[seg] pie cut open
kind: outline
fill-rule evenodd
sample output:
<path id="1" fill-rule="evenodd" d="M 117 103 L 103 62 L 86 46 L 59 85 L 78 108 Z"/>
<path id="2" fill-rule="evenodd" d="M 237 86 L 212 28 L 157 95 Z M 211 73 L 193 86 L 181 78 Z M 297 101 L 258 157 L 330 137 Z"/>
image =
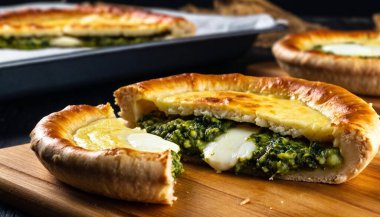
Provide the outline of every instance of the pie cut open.
<path id="1" fill-rule="evenodd" d="M 292 76 L 309 80 L 322 81 L 339 85 L 357 94 L 372 95 L 380 95 L 380 37 L 380 33 L 376 31 L 347 31 L 325 30 L 313 31 L 289 35 L 278 41 L 273 47 L 272 51 L 278 62 L 281 67 Z"/>
<path id="2" fill-rule="evenodd" d="M 218 172 L 226 170 L 289 180 L 330 183 L 342 183 L 358 175 L 374 157 L 379 147 L 380 124 L 379 117 L 370 105 L 346 90 L 334 85 L 291 78 L 262 78 L 246 76 L 239 74 L 211 75 L 192 74 L 184 74 L 146 81 L 122 87 L 115 92 L 116 102 L 121 108 L 120 116 L 127 121 L 129 127 L 139 126 L 154 134 L 177 143 L 181 148 L 183 155 L 204 160 Z"/>
<path id="3" fill-rule="evenodd" d="M 180 159 L 196 162 L 205 162 L 218 172 L 229 171 L 274 179 L 279 179 L 336 184 L 342 183 L 356 176 L 366 167 L 376 154 L 379 145 L 380 125 L 379 117 L 369 104 L 342 88 L 334 85 L 291 78 L 269 78 L 245 76 L 240 74 L 206 75 L 192 73 L 145 81 L 122 87 L 115 92 L 116 101 L 120 108 L 120 118 L 117 118 L 109 104 L 96 106 L 74 105 L 44 117 L 36 126 L 31 134 L 31 147 L 43 165 L 59 180 L 82 190 L 118 199 L 156 203 L 172 204 L 175 199 L 174 192 L 175 179 L 183 170 Z"/>

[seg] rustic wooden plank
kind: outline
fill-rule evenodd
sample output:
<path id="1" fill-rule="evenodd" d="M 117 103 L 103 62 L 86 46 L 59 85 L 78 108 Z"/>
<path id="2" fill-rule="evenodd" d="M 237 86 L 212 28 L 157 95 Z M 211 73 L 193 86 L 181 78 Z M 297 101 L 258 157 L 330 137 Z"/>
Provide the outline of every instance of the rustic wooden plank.
<path id="1" fill-rule="evenodd" d="M 289 76 L 286 72 L 281 69 L 280 68 L 277 63 L 272 61 L 273 62 L 263 62 L 255 64 L 250 65 L 247 70 L 249 75 L 260 76 L 276 76 L 285 77 Z M 380 113 L 380 97 L 370 96 L 359 96 L 363 99 L 369 103 L 372 103 L 373 107 L 377 112 L 378 113 Z"/>
<path id="2" fill-rule="evenodd" d="M 40 163 L 26 144 L 0 150 L 0 199 L 33 214 L 45 216 L 139 216 L 203 216 L 207 215 L 218 216 L 287 216 L 291 215 L 314 216 L 328 215 L 341 216 L 373 216 L 380 215 L 380 191 L 378 187 L 380 183 L 380 156 L 378 155 L 365 171 L 355 179 L 341 185 L 331 185 L 296 182 L 278 180 L 272 181 L 246 176 L 239 176 L 229 173 L 217 174 L 210 168 L 196 165 L 186 164 L 185 168 L 186 172 L 178 179 L 176 187 L 176 195 L 178 199 L 172 207 L 163 205 L 148 204 L 115 200 L 83 192 L 68 186 L 56 180 Z M 239 205 L 245 198 L 250 198 L 250 202 L 244 205 Z"/>

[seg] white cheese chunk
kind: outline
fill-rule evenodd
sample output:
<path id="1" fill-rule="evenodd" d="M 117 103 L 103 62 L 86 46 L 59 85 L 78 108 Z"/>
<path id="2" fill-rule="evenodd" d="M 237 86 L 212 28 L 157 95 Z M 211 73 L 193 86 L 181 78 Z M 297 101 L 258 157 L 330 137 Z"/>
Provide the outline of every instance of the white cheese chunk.
<path id="1" fill-rule="evenodd" d="M 251 158 L 253 151 L 257 149 L 256 145 L 252 142 L 246 140 L 252 133 L 257 132 L 258 129 L 256 128 L 244 126 L 238 126 L 238 127 L 227 130 L 227 132 L 217 137 L 215 141 L 208 144 L 203 151 L 205 161 L 218 172 L 229 170 L 235 166 L 239 159 L 247 159 Z"/>
<path id="2" fill-rule="evenodd" d="M 178 145 L 172 142 L 165 140 L 158 136 L 152 134 L 146 133 L 133 133 L 135 134 L 130 134 L 126 137 L 130 145 L 136 149 L 141 151 L 154 152 L 162 152 L 169 149 L 178 153 L 180 149 Z"/>
<path id="3" fill-rule="evenodd" d="M 60 37 L 54 38 L 50 40 L 50 44 L 51 46 L 64 47 L 71 47 L 80 46 L 82 42 L 81 41 L 80 39 L 73 37 L 64 36 Z"/>
<path id="4" fill-rule="evenodd" d="M 378 45 L 373 45 L 353 44 L 349 44 L 339 43 L 337 44 L 331 44 L 323 45 L 322 47 L 322 51 L 326 52 L 330 52 L 337 55 L 352 56 L 362 56 L 371 57 L 380 56 L 380 46 Z"/>

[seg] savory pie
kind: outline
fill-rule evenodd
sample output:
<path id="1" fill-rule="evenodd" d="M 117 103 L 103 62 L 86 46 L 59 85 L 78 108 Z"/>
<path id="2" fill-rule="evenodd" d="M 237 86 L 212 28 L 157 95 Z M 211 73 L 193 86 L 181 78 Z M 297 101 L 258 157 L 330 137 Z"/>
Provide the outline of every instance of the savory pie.
<path id="1" fill-rule="evenodd" d="M 323 81 L 340 85 L 355 93 L 369 95 L 380 95 L 380 33 L 375 31 L 342 31 L 320 30 L 290 35 L 285 37 L 276 43 L 273 47 L 273 52 L 280 66 L 292 76 L 312 80 Z"/>
<path id="2" fill-rule="evenodd" d="M 33 49 L 51 47 L 92 47 L 116 45 L 129 44 L 162 39 L 182 37 L 193 35 L 195 31 L 195 26 L 190 22 L 183 18 L 151 12 L 143 9 L 119 5 L 101 4 L 82 4 L 72 8 L 30 9 L 9 12 L 0 15 L 0 48 Z"/>
<path id="3" fill-rule="evenodd" d="M 235 74 L 217 75 L 184 74 L 175 76 L 142 82 L 122 87 L 115 92 L 116 101 L 121 109 L 120 116 L 127 121 L 129 127 L 140 127 L 148 132 L 162 137 L 179 145 L 184 156 L 205 161 L 218 172 L 229 170 L 237 172 L 290 180 L 330 183 L 342 183 L 358 175 L 374 157 L 379 147 L 380 123 L 378 116 L 371 106 L 361 99 L 340 87 L 324 83 L 291 78 L 260 78 Z"/>
<path id="4" fill-rule="evenodd" d="M 344 182 L 358 175 L 374 157 L 379 147 L 380 123 L 378 116 L 369 104 L 342 88 L 324 83 L 291 78 L 262 78 L 246 76 L 238 74 L 214 75 L 205 75 L 192 73 L 145 81 L 119 88 L 114 94 L 121 110 L 120 114 L 121 118 L 116 118 L 110 105 L 101 105 L 96 107 L 83 105 L 69 106 L 63 110 L 49 115 L 40 121 L 30 135 L 32 148 L 45 167 L 60 180 L 77 188 L 115 198 L 147 202 L 171 204 L 175 198 L 173 194 L 174 179 L 184 170 L 179 158 L 196 162 L 205 162 L 218 172 L 228 171 L 266 177 L 290 180 L 336 184 Z"/>

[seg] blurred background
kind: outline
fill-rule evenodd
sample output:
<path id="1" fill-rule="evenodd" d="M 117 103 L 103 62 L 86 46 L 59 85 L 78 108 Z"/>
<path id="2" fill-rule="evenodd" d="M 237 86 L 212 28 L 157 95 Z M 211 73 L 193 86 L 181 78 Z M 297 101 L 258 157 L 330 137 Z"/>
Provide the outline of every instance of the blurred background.
<path id="1" fill-rule="evenodd" d="M 351 1 L 333 1 L 325 0 L 311 1 L 289 0 L 269 0 L 273 3 L 284 9 L 301 16 L 365 16 L 370 17 L 374 13 L 379 11 L 380 5 L 380 1 L 371 0 Z M 212 7 L 214 1 L 210 0 L 141 0 L 114 0 L 112 1 L 101 1 L 104 2 L 109 2 L 140 5 L 155 6 L 170 7 L 174 8 L 183 6 L 190 3 L 202 7 Z M 20 0 L 3 0 L 0 4 L 5 5 L 24 3 L 29 3 L 32 1 Z M 73 1 L 60 1 L 63 2 L 82 2 L 80 1 Z M 54 2 L 46 0 L 42 2 Z M 86 1 L 89 2 L 100 2 L 98 1 Z M 222 2 L 230 2 L 226 0 Z M 245 1 L 249 3 L 249 0 Z"/>

